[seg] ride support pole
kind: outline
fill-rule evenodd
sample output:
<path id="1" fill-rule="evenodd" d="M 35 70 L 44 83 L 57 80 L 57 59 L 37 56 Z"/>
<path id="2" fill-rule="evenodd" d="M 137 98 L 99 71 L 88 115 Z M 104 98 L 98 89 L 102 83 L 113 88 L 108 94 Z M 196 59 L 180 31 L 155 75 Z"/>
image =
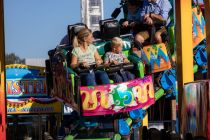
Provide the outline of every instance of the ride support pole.
<path id="1" fill-rule="evenodd" d="M 181 116 L 182 98 L 183 91 L 183 87 L 184 83 L 190 82 L 194 81 L 193 66 L 193 52 L 192 33 L 192 0 L 177 0 L 175 1 L 176 7 L 175 11 L 176 15 L 176 27 L 175 34 L 176 39 L 177 61 L 177 71 L 178 91 L 178 113 L 179 119 L 180 120 Z M 179 124 L 179 128 L 180 128 L 180 126 Z"/>
<path id="2" fill-rule="evenodd" d="M 207 53 L 208 55 L 207 54 L 208 60 L 207 58 L 208 62 L 208 74 L 207 75 L 209 80 L 210 76 L 210 17 L 209 19 L 210 15 L 210 0 L 204 0 L 205 11 L 204 9 L 205 13 L 205 17 L 206 25 L 206 38 L 207 44 L 206 49 L 207 47 Z"/>
<path id="3" fill-rule="evenodd" d="M 210 0 L 204 0 L 205 12 L 206 29 L 206 39 L 207 47 L 206 45 L 207 51 L 207 56 L 208 64 L 207 62 L 208 71 L 207 76 L 209 80 L 210 76 L 210 17 L 209 19 L 210 15 Z M 209 140 L 210 138 L 210 126 L 209 128 L 210 124 L 210 108 L 208 108 L 208 115 L 207 119 L 208 117 L 207 124 L 208 122 L 207 127 L 208 125 L 207 132 L 207 136 Z"/>
<path id="4" fill-rule="evenodd" d="M 6 140 L 6 100 L 5 83 L 5 51 L 4 34 L 4 17 L 3 0 L 0 0 L 0 140 Z"/>

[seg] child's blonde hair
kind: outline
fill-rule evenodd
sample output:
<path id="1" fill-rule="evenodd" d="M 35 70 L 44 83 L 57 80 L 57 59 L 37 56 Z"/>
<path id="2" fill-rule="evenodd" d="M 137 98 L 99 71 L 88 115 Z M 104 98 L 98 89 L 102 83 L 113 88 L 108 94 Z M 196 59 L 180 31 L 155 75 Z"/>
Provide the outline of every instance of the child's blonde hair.
<path id="1" fill-rule="evenodd" d="M 123 47 L 123 40 L 122 39 L 118 37 L 114 37 L 113 39 L 112 37 L 111 44 L 113 46 L 119 46 Z"/>

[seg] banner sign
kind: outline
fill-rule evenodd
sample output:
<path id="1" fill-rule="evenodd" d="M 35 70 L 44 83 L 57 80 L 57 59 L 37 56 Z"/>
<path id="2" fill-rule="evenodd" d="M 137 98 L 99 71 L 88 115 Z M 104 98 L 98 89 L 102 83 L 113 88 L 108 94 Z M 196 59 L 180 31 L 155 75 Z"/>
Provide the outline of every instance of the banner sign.
<path id="1" fill-rule="evenodd" d="M 130 81 L 118 84 L 103 85 L 99 86 L 89 87 L 80 87 L 80 94 L 82 102 L 83 114 L 85 116 L 93 116 L 100 115 L 113 114 L 122 112 L 126 112 L 137 109 L 146 107 L 154 103 L 155 102 L 154 93 L 154 89 L 152 80 L 152 76 L 145 76 L 144 78 L 140 79 L 140 78 Z"/>
<path id="2" fill-rule="evenodd" d="M 61 113 L 61 102 L 57 101 L 54 99 L 43 100 L 39 100 L 34 98 L 32 98 L 22 101 L 16 101 L 18 102 L 7 100 L 7 113 L 8 115 L 17 114 L 23 114 L 36 113 L 40 114 L 53 113 Z"/>
<path id="3" fill-rule="evenodd" d="M 31 97 L 40 97 L 47 96 L 46 78 L 35 78 L 31 79 L 7 79 L 6 82 L 6 88 L 7 96 L 8 98 Z"/>
<path id="4" fill-rule="evenodd" d="M 45 73 L 45 68 L 43 67 L 38 67 L 25 65 L 19 64 L 12 64 L 6 66 L 6 88 L 7 98 L 14 98 L 12 99 L 18 98 L 39 97 L 47 97 L 47 89 Z"/>

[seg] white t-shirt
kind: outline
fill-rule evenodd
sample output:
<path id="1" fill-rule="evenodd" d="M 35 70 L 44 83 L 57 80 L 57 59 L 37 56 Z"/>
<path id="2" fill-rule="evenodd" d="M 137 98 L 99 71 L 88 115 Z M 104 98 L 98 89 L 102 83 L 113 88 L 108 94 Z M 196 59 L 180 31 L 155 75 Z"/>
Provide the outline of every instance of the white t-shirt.
<path id="1" fill-rule="evenodd" d="M 89 45 L 86 51 L 87 52 L 83 52 L 80 47 L 74 47 L 72 51 L 72 54 L 76 56 L 78 60 L 78 63 L 87 62 L 88 64 L 92 64 L 96 62 L 95 61 L 94 53 L 97 51 L 95 46 L 92 44 L 90 45 Z"/>

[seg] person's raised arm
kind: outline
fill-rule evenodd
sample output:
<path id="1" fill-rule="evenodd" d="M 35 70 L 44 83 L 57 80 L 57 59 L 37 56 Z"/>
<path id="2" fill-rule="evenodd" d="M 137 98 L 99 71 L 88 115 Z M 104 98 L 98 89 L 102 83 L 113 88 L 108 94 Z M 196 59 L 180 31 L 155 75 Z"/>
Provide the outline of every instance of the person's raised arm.
<path id="1" fill-rule="evenodd" d="M 151 13 L 149 17 L 155 21 L 164 21 L 165 20 L 162 16 L 157 14 Z"/>

